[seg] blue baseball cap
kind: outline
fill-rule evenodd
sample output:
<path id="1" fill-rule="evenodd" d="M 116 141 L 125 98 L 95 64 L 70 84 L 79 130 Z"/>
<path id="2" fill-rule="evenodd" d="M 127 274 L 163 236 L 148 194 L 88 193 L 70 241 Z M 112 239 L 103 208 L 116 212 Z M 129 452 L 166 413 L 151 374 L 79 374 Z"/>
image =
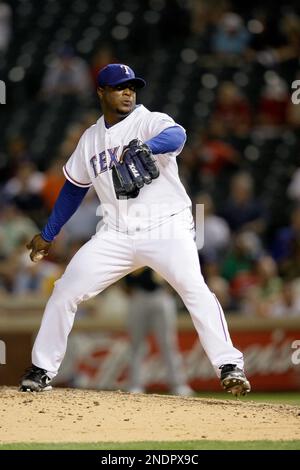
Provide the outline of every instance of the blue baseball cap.
<path id="1" fill-rule="evenodd" d="M 116 86 L 123 83 L 128 82 L 133 82 L 137 88 L 142 88 L 147 84 L 142 78 L 136 77 L 134 72 L 129 66 L 122 64 L 109 64 L 100 70 L 98 74 L 97 81 L 99 87 L 110 86 Z"/>

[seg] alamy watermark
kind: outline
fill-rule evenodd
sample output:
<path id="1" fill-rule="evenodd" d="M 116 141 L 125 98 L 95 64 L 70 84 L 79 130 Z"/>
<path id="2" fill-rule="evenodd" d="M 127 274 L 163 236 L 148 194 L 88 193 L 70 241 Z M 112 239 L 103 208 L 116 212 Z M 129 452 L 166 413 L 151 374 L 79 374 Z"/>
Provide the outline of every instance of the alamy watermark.
<path id="1" fill-rule="evenodd" d="M 170 213 L 169 205 L 165 203 L 158 203 L 148 204 L 136 203 L 132 204 L 130 200 L 124 199 L 117 207 L 113 204 L 104 203 L 98 206 L 96 214 L 100 219 L 96 231 L 103 234 L 113 229 L 115 238 L 120 239 L 125 239 L 129 236 L 136 236 L 141 239 L 158 240 L 184 239 L 189 231 L 196 242 L 198 250 L 204 247 L 204 204 L 197 204 L 195 207 L 195 221 L 189 208 L 179 210 L 178 212 Z"/>
<path id="2" fill-rule="evenodd" d="M 4 81 L 0 80 L 0 104 L 6 104 L 6 85 Z"/>
<path id="3" fill-rule="evenodd" d="M 292 94 L 291 99 L 293 104 L 297 105 L 300 104 L 300 80 L 295 80 L 294 82 L 293 80 L 291 87 L 295 90 Z"/>
<path id="4" fill-rule="evenodd" d="M 296 350 L 292 353 L 291 360 L 294 365 L 299 365 L 300 363 L 300 340 L 296 340 L 292 342 L 291 348 Z"/>
<path id="5" fill-rule="evenodd" d="M 2 365 L 6 364 L 6 345 L 4 341 L 2 340 L 0 340 L 0 366 L 2 363 Z"/>

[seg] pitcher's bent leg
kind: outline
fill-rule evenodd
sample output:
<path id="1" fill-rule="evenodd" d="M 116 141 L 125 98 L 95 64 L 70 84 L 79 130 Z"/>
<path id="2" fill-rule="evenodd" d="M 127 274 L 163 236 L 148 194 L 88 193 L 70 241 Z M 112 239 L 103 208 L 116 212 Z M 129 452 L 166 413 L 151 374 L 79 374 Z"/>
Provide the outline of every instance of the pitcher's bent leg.
<path id="1" fill-rule="evenodd" d="M 66 351 L 68 337 L 73 325 L 78 305 L 83 301 L 95 296 L 107 287 L 134 269 L 132 258 L 132 242 L 128 239 L 114 241 L 114 236 L 103 238 L 97 234 L 77 252 L 68 265 L 64 274 L 56 283 L 52 294 L 48 301 L 39 332 L 35 341 L 32 353 L 32 364 L 46 370 L 49 377 L 53 378 L 57 373 Z"/>
<path id="2" fill-rule="evenodd" d="M 146 253 L 143 259 L 143 261 L 165 278 L 178 293 L 189 311 L 203 347 L 217 374 L 220 378 L 220 372 L 219 367 L 225 364 L 235 364 L 242 369 L 244 365 L 242 353 L 232 345 L 232 343 L 223 311 L 215 295 L 210 291 L 205 282 L 201 273 L 197 250 L 191 233 L 186 230 L 186 234 L 173 239 L 155 241 L 147 240 L 139 242 L 139 247 L 140 253 Z"/>

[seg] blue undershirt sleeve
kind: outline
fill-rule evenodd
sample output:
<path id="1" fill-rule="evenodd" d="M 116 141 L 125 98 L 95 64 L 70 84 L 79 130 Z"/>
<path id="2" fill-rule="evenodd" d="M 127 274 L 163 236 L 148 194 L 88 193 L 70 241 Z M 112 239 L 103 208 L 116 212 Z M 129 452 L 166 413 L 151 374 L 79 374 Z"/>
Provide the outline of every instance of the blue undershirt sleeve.
<path id="1" fill-rule="evenodd" d="M 76 186 L 66 179 L 66 181 L 60 192 L 53 209 L 46 224 L 41 233 L 41 235 L 47 242 L 52 242 L 55 237 L 60 231 L 63 226 L 71 217 L 76 211 L 88 191 L 89 188 L 83 188 Z"/>
<path id="2" fill-rule="evenodd" d="M 145 142 L 150 148 L 153 154 L 162 154 L 166 153 L 173 152 L 179 148 L 183 145 L 186 139 L 186 135 L 184 130 L 179 126 L 173 126 L 166 129 L 156 136 Z"/>

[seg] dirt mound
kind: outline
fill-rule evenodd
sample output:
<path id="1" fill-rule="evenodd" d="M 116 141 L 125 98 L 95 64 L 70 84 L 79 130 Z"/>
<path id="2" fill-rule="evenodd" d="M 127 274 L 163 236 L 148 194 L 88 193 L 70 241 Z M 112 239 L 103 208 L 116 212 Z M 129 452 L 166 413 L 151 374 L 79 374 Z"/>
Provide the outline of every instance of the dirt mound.
<path id="1" fill-rule="evenodd" d="M 121 392 L 104 392 L 69 389 L 56 389 L 50 392 L 38 393 L 20 393 L 15 388 L 0 388 L 0 442 L 111 442 L 146 441 L 201 440 L 289 440 L 300 439 L 300 407 L 283 405 L 265 404 L 242 400 L 233 401 L 154 395 L 132 394 Z"/>

